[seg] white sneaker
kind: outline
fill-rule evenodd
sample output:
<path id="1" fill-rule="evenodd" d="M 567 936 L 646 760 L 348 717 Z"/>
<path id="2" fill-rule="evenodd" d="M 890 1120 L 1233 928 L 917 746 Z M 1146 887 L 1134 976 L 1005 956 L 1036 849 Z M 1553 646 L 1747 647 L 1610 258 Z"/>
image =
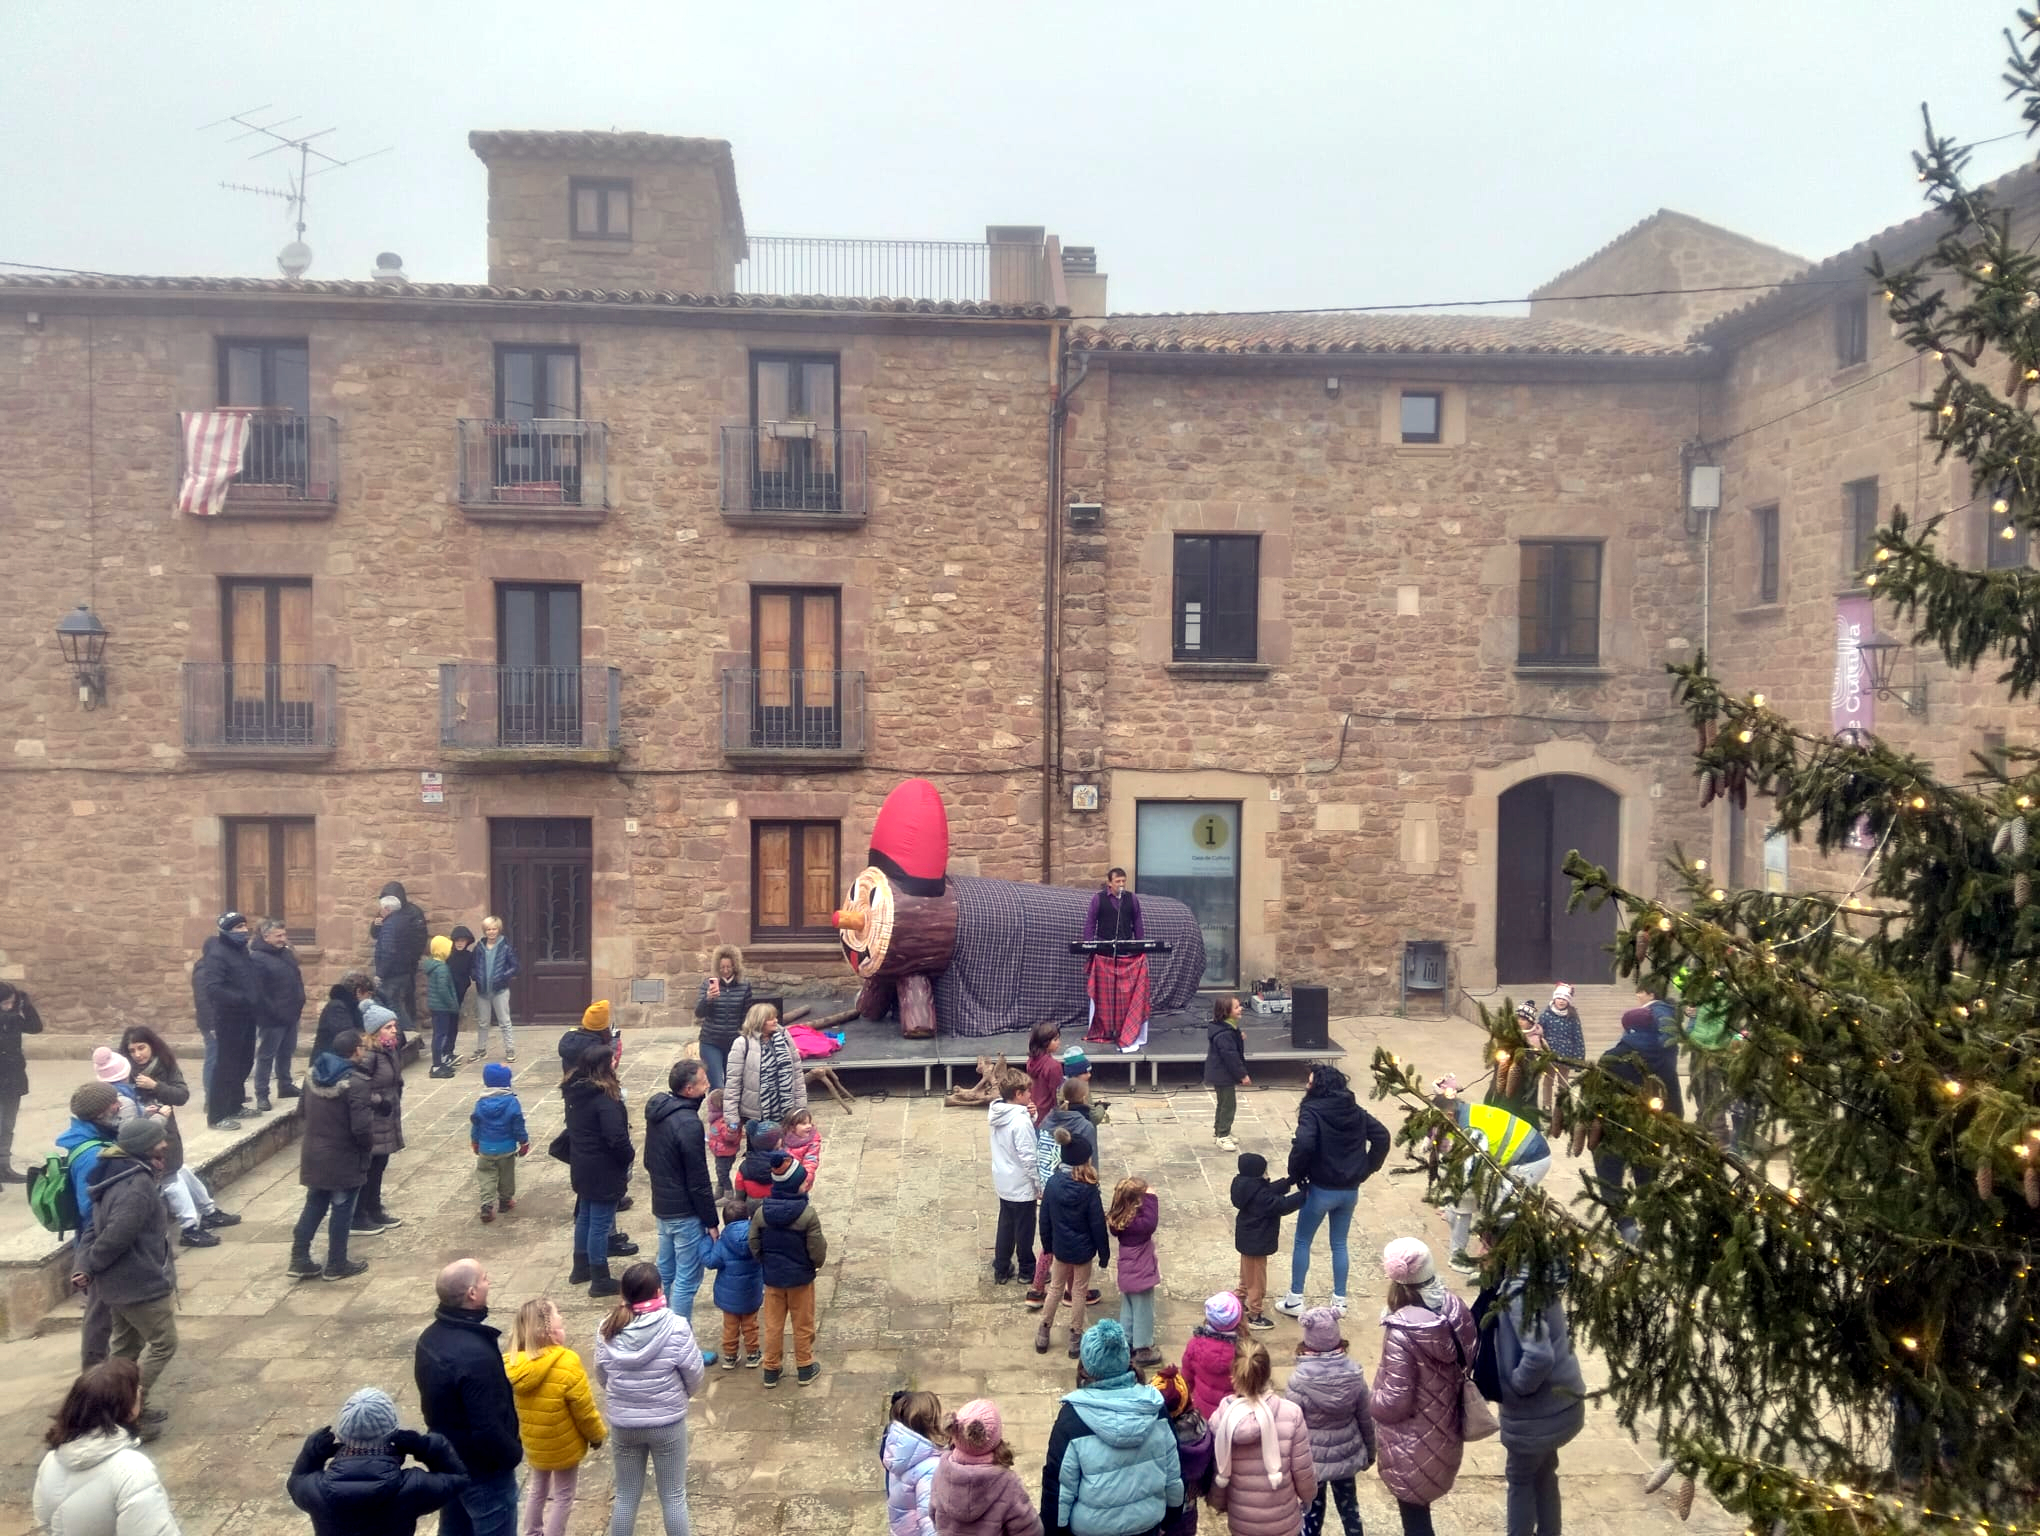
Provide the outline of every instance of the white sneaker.
<path id="1" fill-rule="evenodd" d="M 1304 1298 L 1298 1293 L 1291 1292 L 1275 1303 L 1276 1310 L 1292 1318 L 1298 1318 L 1305 1309 Z"/>
<path id="2" fill-rule="evenodd" d="M 1215 1146 L 1223 1151 L 1238 1152 L 1238 1142 L 1230 1136 L 1215 1137 Z"/>
<path id="3" fill-rule="evenodd" d="M 1347 1311 L 1347 1297 L 1334 1293 L 1331 1298 L 1330 1303 L 1331 1308 L 1338 1316 L 1343 1317 Z"/>

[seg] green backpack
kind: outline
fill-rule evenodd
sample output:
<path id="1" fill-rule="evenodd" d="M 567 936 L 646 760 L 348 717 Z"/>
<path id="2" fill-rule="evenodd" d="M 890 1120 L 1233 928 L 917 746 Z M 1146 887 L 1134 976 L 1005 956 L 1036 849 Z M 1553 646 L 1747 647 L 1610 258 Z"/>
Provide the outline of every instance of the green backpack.
<path id="1" fill-rule="evenodd" d="M 53 1151 L 28 1181 L 27 1196 L 29 1208 L 43 1227 L 61 1236 L 66 1232 L 82 1232 L 83 1220 L 72 1175 L 72 1160 L 88 1148 L 103 1148 L 113 1143 L 97 1139 L 85 1142 L 75 1149 Z"/>

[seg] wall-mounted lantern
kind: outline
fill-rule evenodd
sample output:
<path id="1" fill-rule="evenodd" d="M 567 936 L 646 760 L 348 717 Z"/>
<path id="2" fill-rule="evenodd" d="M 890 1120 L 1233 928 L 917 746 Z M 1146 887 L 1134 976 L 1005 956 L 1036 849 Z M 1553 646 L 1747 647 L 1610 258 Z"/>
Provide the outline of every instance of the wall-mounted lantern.
<path id="1" fill-rule="evenodd" d="M 109 632 L 86 604 L 80 604 L 63 618 L 56 627 L 63 659 L 72 669 L 82 705 L 89 710 L 105 702 L 106 686 L 104 651 Z"/>
<path id="2" fill-rule="evenodd" d="M 1917 653 L 1880 632 L 1858 645 L 1873 693 L 1879 699 L 1896 699 L 1909 714 L 1925 719 L 1927 714 L 1927 684 L 1920 675 Z M 1895 676 L 1900 652 L 1905 652 L 1910 662 L 1910 679 L 1903 685 L 1897 683 Z"/>

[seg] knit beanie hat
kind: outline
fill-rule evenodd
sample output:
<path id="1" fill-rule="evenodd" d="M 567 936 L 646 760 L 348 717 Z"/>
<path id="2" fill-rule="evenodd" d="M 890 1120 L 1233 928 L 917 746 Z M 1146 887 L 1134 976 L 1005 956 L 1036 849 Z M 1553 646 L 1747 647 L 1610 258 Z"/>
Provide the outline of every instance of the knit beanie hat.
<path id="1" fill-rule="evenodd" d="M 1192 1391 L 1178 1364 L 1169 1364 L 1160 1369 L 1153 1378 L 1151 1383 L 1161 1394 L 1165 1413 L 1172 1418 L 1179 1415 L 1193 1403 Z"/>
<path id="2" fill-rule="evenodd" d="M 599 999 L 589 1005 L 584 1012 L 580 1027 L 584 1030 L 596 1032 L 607 1032 L 610 1028 L 610 1002 L 606 999 Z"/>
<path id="3" fill-rule="evenodd" d="M 509 1066 L 501 1061 L 486 1064 L 483 1071 L 483 1079 L 485 1086 L 493 1088 L 508 1088 L 512 1082 L 512 1072 Z"/>
<path id="4" fill-rule="evenodd" d="M 1340 1342 L 1340 1316 L 1331 1306 L 1309 1308 L 1301 1316 L 1303 1346 L 1314 1353 L 1329 1353 L 1338 1349 Z"/>
<path id="5" fill-rule="evenodd" d="M 1080 1166 L 1090 1161 L 1093 1155 L 1093 1148 L 1090 1139 L 1065 1129 L 1056 1132 L 1056 1139 L 1061 1145 L 1061 1162 L 1068 1166 Z"/>
<path id="6" fill-rule="evenodd" d="M 74 1091 L 69 1106 L 74 1117 L 85 1122 L 101 1122 L 110 1119 L 119 1098 L 117 1090 L 110 1083 L 95 1081 L 83 1085 Z"/>
<path id="7" fill-rule="evenodd" d="M 1208 1298 L 1204 1307 L 1204 1313 L 1207 1324 L 1214 1329 L 1223 1332 L 1231 1332 L 1236 1330 L 1242 1318 L 1243 1310 L 1241 1299 L 1230 1291 L 1221 1291 Z"/>
<path id="8" fill-rule="evenodd" d="M 1085 1053 L 1080 1047 L 1072 1047 L 1062 1056 L 1062 1064 L 1065 1078 L 1085 1076 L 1091 1072 L 1091 1066 Z"/>
<path id="9" fill-rule="evenodd" d="M 168 1131 L 162 1120 L 156 1116 L 138 1115 L 122 1124 L 115 1138 L 122 1151 L 136 1158 L 146 1157 L 168 1139 Z"/>
<path id="10" fill-rule="evenodd" d="M 219 932 L 224 934 L 245 924 L 247 920 L 243 914 L 230 910 L 220 915 L 216 925 Z"/>
<path id="11" fill-rule="evenodd" d="M 779 1125 L 773 1122 L 763 1121 L 753 1125 L 750 1135 L 749 1145 L 753 1151 L 774 1151 L 779 1149 L 782 1134 Z"/>
<path id="12" fill-rule="evenodd" d="M 1002 1417 L 996 1403 L 985 1399 L 974 1399 L 953 1415 L 952 1438 L 958 1461 L 981 1463 L 990 1461 L 1002 1440 Z"/>
<path id="13" fill-rule="evenodd" d="M 1420 1286 L 1436 1277 L 1432 1252 L 1420 1238 L 1406 1237 L 1394 1240 L 1385 1247 L 1383 1256 L 1384 1272 L 1389 1281 L 1409 1286 Z"/>
<path id="14" fill-rule="evenodd" d="M 1096 1383 L 1128 1374 L 1131 1370 L 1130 1347 L 1125 1331 L 1117 1320 L 1108 1318 L 1093 1325 L 1086 1330 L 1080 1342 L 1080 1364 L 1085 1375 Z"/>
<path id="15" fill-rule="evenodd" d="M 394 1402 L 386 1393 L 374 1388 L 364 1388 L 351 1395 L 337 1414 L 334 1425 L 336 1435 L 351 1450 L 382 1451 L 399 1427 L 399 1416 Z"/>
<path id="16" fill-rule="evenodd" d="M 370 1001 L 363 1004 L 361 1009 L 362 1033 L 365 1038 L 372 1036 L 384 1026 L 397 1020 L 397 1015 L 388 1007 L 378 1002 Z"/>
<path id="17" fill-rule="evenodd" d="M 1570 983 L 1560 982 L 1553 987 L 1551 1001 L 1554 1005 L 1562 1002 L 1569 1006 L 1573 1003 L 1574 989 Z"/>
<path id="18" fill-rule="evenodd" d="M 780 1152 L 773 1166 L 772 1181 L 775 1195 L 786 1193 L 795 1193 L 807 1175 L 807 1170 L 799 1161 L 788 1154 Z"/>
<path id="19" fill-rule="evenodd" d="M 93 1051 L 93 1060 L 95 1073 L 101 1082 L 112 1084 L 128 1081 L 132 1069 L 126 1057 L 102 1045 Z"/>
<path id="20" fill-rule="evenodd" d="M 452 952 L 452 939 L 447 936 L 433 936 L 429 942 L 429 951 L 435 959 L 445 960 Z"/>
<path id="21" fill-rule="evenodd" d="M 1534 1001 L 1527 1000 L 1517 1006 L 1514 1012 L 1515 1018 L 1526 1022 L 1534 1022 L 1538 1015 L 1538 1010 Z"/>

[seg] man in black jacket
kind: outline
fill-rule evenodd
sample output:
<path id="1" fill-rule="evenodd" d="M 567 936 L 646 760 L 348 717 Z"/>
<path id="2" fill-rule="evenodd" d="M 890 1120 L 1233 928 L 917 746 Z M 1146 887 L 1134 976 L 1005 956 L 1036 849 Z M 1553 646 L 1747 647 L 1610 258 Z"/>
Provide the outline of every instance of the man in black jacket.
<path id="1" fill-rule="evenodd" d="M 700 1108 L 708 1089 L 708 1077 L 702 1062 L 683 1058 L 669 1072 L 669 1092 L 653 1095 L 645 1109 L 646 1133 L 643 1160 L 650 1182 L 653 1211 L 658 1227 L 657 1263 L 670 1311 L 688 1320 L 703 1277 L 701 1243 L 704 1235 L 714 1239 L 719 1223 Z M 704 1363 L 714 1364 L 717 1351 L 703 1350 Z"/>
<path id="2" fill-rule="evenodd" d="M 314 1536 L 348 1536 L 371 1531 L 412 1536 L 417 1520 L 456 1499 L 467 1475 L 460 1459 L 444 1436 L 401 1428 L 396 1406 L 386 1393 L 365 1387 L 346 1400 L 331 1426 L 322 1427 L 307 1437 L 286 1483 L 293 1502 L 310 1517 Z M 422 1464 L 422 1469 L 403 1466 L 407 1454 Z"/>
<path id="3" fill-rule="evenodd" d="M 423 910 L 410 900 L 401 882 L 390 881 L 379 892 L 377 917 L 370 925 L 374 964 L 383 1000 L 398 1014 L 402 1035 L 414 1033 L 416 1013 L 415 988 L 419 964 L 428 942 L 427 922 Z"/>
<path id="4" fill-rule="evenodd" d="M 1393 1142 L 1389 1130 L 1357 1103 L 1343 1071 L 1323 1063 L 1314 1066 L 1302 1099 L 1287 1169 L 1291 1181 L 1310 1187 L 1295 1230 L 1290 1291 L 1276 1304 L 1277 1310 L 1296 1318 L 1304 1311 L 1303 1291 L 1309 1268 L 1311 1244 L 1320 1225 L 1329 1217 L 1333 1270 L 1332 1307 L 1344 1314 L 1348 1273 L 1347 1239 L 1361 1184 L 1384 1164 Z"/>
<path id="5" fill-rule="evenodd" d="M 258 1039 L 254 1078 L 257 1113 L 271 1110 L 270 1086 L 273 1079 L 278 1099 L 292 1099 L 300 1094 L 290 1075 L 306 993 L 298 957 L 291 949 L 285 924 L 272 918 L 262 920 L 249 952 L 259 976 Z"/>
<path id="6" fill-rule="evenodd" d="M 206 1045 L 203 1073 L 208 1124 L 216 1128 L 237 1130 L 247 1082 L 254 1063 L 262 986 L 260 976 L 249 953 L 251 938 L 246 917 L 231 910 L 218 917 L 216 934 L 206 940 L 192 976 L 198 1024 Z"/>
<path id="7" fill-rule="evenodd" d="M 435 1319 L 418 1337 L 415 1355 L 415 1376 L 426 1426 L 447 1440 L 467 1470 L 468 1481 L 441 1513 L 440 1536 L 514 1536 L 517 1512 L 516 1469 L 523 1458 L 515 1401 L 498 1346 L 499 1330 L 486 1325 L 490 1278 L 477 1259 L 463 1258 L 442 1269 L 435 1286 L 439 1304 Z"/>

